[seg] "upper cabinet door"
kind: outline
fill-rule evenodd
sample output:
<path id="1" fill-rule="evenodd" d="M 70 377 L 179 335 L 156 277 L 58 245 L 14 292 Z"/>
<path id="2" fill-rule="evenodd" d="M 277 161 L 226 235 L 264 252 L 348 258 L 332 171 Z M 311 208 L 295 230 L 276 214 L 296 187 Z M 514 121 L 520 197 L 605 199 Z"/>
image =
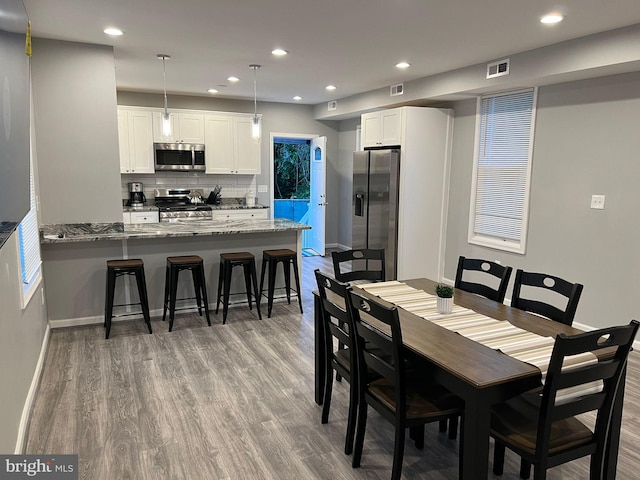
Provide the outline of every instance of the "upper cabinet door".
<path id="1" fill-rule="evenodd" d="M 363 148 L 368 147 L 395 146 L 401 145 L 402 141 L 403 124 L 402 108 L 397 108 L 383 111 L 369 113 L 361 115 L 361 142 Z"/>
<path id="2" fill-rule="evenodd" d="M 118 120 L 119 145 L 120 159 L 120 169 L 121 173 L 154 173 L 154 163 L 152 119 L 152 112 L 118 108 L 117 116 Z"/>
<path id="3" fill-rule="evenodd" d="M 234 164 L 233 159 L 234 152 L 233 139 L 233 121 L 232 117 L 224 115 L 205 115 L 204 133 L 206 173 L 211 174 L 226 174 L 233 173 Z"/>
<path id="4" fill-rule="evenodd" d="M 205 140 L 204 131 L 204 114 L 181 113 L 177 115 L 177 125 L 176 134 L 175 136 L 179 142 L 190 143 L 203 144 Z"/>
<path id="5" fill-rule="evenodd" d="M 121 173 L 129 173 L 130 166 L 130 148 L 129 135 L 128 112 L 118 109 L 117 115 L 119 144 L 120 168 Z"/>
<path id="6" fill-rule="evenodd" d="M 261 169 L 260 160 L 260 142 L 255 141 L 252 137 L 252 117 L 243 117 L 234 118 L 235 134 L 235 173 L 240 174 L 259 174 Z"/>

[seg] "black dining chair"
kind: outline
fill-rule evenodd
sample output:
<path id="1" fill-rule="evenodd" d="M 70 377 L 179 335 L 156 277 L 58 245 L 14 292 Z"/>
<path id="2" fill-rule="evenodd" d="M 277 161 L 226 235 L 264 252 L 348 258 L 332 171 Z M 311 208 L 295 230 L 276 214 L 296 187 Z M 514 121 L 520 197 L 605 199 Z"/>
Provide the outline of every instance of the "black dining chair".
<path id="1" fill-rule="evenodd" d="M 501 265 L 495 262 L 481 259 L 472 259 L 461 256 L 459 258 L 454 287 L 468 292 L 477 294 L 498 302 L 503 303 L 511 273 L 513 267 Z M 473 282 L 470 276 L 464 274 L 465 271 L 470 273 L 473 278 Z"/>
<path id="2" fill-rule="evenodd" d="M 357 363 L 360 374 L 358 378 L 358 415 L 353 459 L 352 464 L 354 468 L 360 466 L 363 449 L 368 406 L 372 407 L 384 418 L 395 426 L 395 437 L 392 480 L 400 479 L 403 461 L 406 429 L 410 429 L 410 436 L 415 442 L 417 448 L 424 448 L 424 424 L 444 420 L 462 415 L 464 403 L 456 396 L 415 369 L 408 371 L 397 307 L 389 308 L 372 300 L 351 291 L 350 295 L 353 321 L 356 335 L 355 343 Z M 366 368 L 380 375 L 378 379 L 372 380 L 361 372 Z M 377 323 L 375 327 L 366 321 L 365 317 L 373 317 Z"/>
<path id="3" fill-rule="evenodd" d="M 385 249 L 353 249 L 348 251 L 332 252 L 332 258 L 334 269 L 334 275 L 337 280 L 344 283 L 363 280 L 373 282 L 383 281 L 386 279 L 385 264 Z"/>
<path id="4" fill-rule="evenodd" d="M 545 480 L 547 469 L 586 456 L 591 456 L 590 471 L 591 480 L 603 479 L 610 424 L 618 392 L 624 388 L 622 381 L 628 355 L 640 324 L 634 320 L 628 325 L 606 328 L 572 336 L 559 334 L 555 342 L 541 396 L 532 401 L 530 393 L 516 397 L 493 408 L 491 422 L 491 434 L 495 439 L 493 472 L 497 475 L 502 475 L 506 447 L 515 452 L 529 464 L 534 464 L 534 480 Z M 592 353 L 605 348 L 615 349 L 612 359 L 597 361 L 594 356 L 588 364 L 575 362 L 573 366 L 562 368 L 566 358 L 586 353 Z M 593 430 L 586 426 L 575 416 L 595 411 L 596 418 Z M 572 395 L 563 395 L 563 390 L 580 388 L 591 385 L 591 390 L 573 391 Z M 529 478 L 529 470 L 520 473 L 522 478 Z M 591 382 L 600 382 L 600 387 L 593 389 Z"/>
<path id="5" fill-rule="evenodd" d="M 357 396 L 357 374 L 355 352 L 352 344 L 354 339 L 349 332 L 353 330 L 350 309 L 348 305 L 348 293 L 351 287 L 328 276 L 316 269 L 314 273 L 316 278 L 320 300 L 322 319 L 325 332 L 325 384 L 321 422 L 324 424 L 328 423 L 333 386 L 333 370 L 338 375 L 338 379 L 344 378 L 350 385 L 348 417 L 344 451 L 347 455 L 352 453 L 356 422 Z M 337 338 L 337 345 L 333 340 Z"/>
<path id="6" fill-rule="evenodd" d="M 528 272 L 518 269 L 515 276 L 514 287 L 511 302 L 511 306 L 519 309 L 538 314 L 555 321 L 568 325 L 572 325 L 583 288 L 583 285 L 576 283 L 571 283 L 559 277 L 554 276 L 542 273 L 536 273 Z M 540 299 L 527 298 L 523 297 L 523 285 L 527 294 L 532 293 L 533 295 L 536 289 L 542 289 L 538 291 L 554 292 L 567 300 L 564 309 L 545 302 Z"/>

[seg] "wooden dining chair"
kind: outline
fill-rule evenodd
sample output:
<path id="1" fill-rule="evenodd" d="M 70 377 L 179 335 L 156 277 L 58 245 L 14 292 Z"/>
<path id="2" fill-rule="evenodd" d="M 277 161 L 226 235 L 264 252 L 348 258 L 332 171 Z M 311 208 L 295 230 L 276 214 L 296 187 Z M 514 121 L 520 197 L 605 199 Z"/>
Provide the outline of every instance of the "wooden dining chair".
<path id="1" fill-rule="evenodd" d="M 627 326 L 611 327 L 572 336 L 559 334 L 555 342 L 541 396 L 533 402 L 529 394 L 519 396 L 493 408 L 491 422 L 491 434 L 495 439 L 493 474 L 502 475 L 506 447 L 515 452 L 529 464 L 534 464 L 534 480 L 545 480 L 547 469 L 586 456 L 591 456 L 590 480 L 598 480 L 604 478 L 605 459 L 613 410 L 617 394 L 624 388 L 622 381 L 628 355 L 640 324 L 634 320 Z M 576 355 L 595 352 L 604 348 L 615 348 L 615 355 L 609 360 L 596 361 L 593 356 L 588 363 L 577 363 Z M 588 412 L 596 412 L 595 426 L 592 430 L 575 417 Z M 570 357 L 574 357 L 574 365 L 563 369 L 563 365 Z M 592 389 L 592 382 L 601 382 L 601 388 Z M 529 478 L 529 470 L 520 473 L 522 478 Z M 563 395 L 567 389 L 573 389 L 571 395 Z M 591 390 L 575 390 L 591 385 Z"/>
<path id="2" fill-rule="evenodd" d="M 325 383 L 322 414 L 321 420 L 322 424 L 328 423 L 333 385 L 333 371 L 348 382 L 350 386 L 347 430 L 344 450 L 346 455 L 352 453 L 356 422 L 357 396 L 357 374 L 355 352 L 352 344 L 354 338 L 349 334 L 352 330 L 351 309 L 347 306 L 349 301 L 348 296 L 351 287 L 328 276 L 316 269 L 314 273 L 316 278 L 320 300 L 322 319 L 325 332 Z M 337 339 L 337 344 L 333 339 Z"/>
<path id="3" fill-rule="evenodd" d="M 462 415 L 464 403 L 450 392 L 416 370 L 412 370 L 409 380 L 400 324 L 396 307 L 389 308 L 351 291 L 350 295 L 353 321 L 356 335 L 354 345 L 356 349 L 357 365 L 361 373 L 366 368 L 377 373 L 381 377 L 372 381 L 360 373 L 358 379 L 358 414 L 354 453 L 352 464 L 354 468 L 360 466 L 363 449 L 368 406 L 373 407 L 383 417 L 395 426 L 395 439 L 393 465 L 391 479 L 396 480 L 401 477 L 406 429 L 410 429 L 410 435 L 419 449 L 424 447 L 424 424 Z M 367 322 L 366 317 L 373 317 L 372 323 Z"/>
<path id="4" fill-rule="evenodd" d="M 385 263 L 385 249 L 352 249 L 352 250 L 332 252 L 332 257 L 334 269 L 334 275 L 337 280 L 343 283 L 364 280 L 374 282 L 386 280 Z"/>
<path id="5" fill-rule="evenodd" d="M 518 268 L 515 276 L 514 287 L 511 302 L 511 306 L 519 309 L 538 314 L 555 321 L 568 325 L 572 325 L 575 315 L 583 287 L 583 285 L 576 283 L 571 283 L 561 278 L 542 273 L 525 272 Z M 558 307 L 538 299 L 526 298 L 522 296 L 522 287 L 526 287 L 526 292 L 530 293 L 534 293 L 536 289 L 541 289 L 548 292 L 553 292 L 566 298 L 566 305 L 564 309 Z"/>
<path id="6" fill-rule="evenodd" d="M 503 303 L 511 273 L 513 267 L 500 265 L 498 263 L 480 259 L 470 259 L 460 255 L 458 264 L 454 286 L 455 288 L 480 295 L 492 300 Z M 469 278 L 466 280 L 462 279 L 469 276 L 463 274 L 470 271 L 474 281 Z M 480 280 L 486 281 L 480 284 Z"/>

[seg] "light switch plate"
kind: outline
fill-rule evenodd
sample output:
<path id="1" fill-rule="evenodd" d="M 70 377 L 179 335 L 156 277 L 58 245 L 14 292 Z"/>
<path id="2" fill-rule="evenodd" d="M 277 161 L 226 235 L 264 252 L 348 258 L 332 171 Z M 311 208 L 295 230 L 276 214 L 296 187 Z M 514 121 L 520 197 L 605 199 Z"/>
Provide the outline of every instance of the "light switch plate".
<path id="1" fill-rule="evenodd" d="M 592 195 L 590 208 L 593 209 L 604 209 L 605 201 L 605 195 Z"/>
<path id="2" fill-rule="evenodd" d="M 258 185 L 258 193 L 266 193 L 268 192 L 268 188 L 267 185 Z"/>

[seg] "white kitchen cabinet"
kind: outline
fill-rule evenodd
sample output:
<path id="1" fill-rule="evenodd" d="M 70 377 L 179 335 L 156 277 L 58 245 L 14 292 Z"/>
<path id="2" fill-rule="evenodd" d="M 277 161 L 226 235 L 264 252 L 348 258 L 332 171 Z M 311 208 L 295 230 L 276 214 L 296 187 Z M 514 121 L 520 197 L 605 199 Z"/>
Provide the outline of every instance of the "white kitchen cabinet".
<path id="1" fill-rule="evenodd" d="M 167 137 L 163 136 L 163 111 L 155 111 L 153 114 L 153 134 L 154 142 L 178 142 L 204 144 L 204 114 L 194 113 L 169 113 L 171 128 L 171 135 Z"/>
<path id="2" fill-rule="evenodd" d="M 134 173 L 154 173 L 154 163 L 152 117 L 151 112 L 147 111 L 122 108 L 119 107 L 117 112 L 119 141 L 120 163 L 120 171 L 125 174 Z"/>
<path id="3" fill-rule="evenodd" d="M 268 219 L 268 209 L 244 209 L 222 210 L 216 210 L 212 211 L 214 220 L 238 220 L 261 219 Z"/>
<path id="4" fill-rule="evenodd" d="M 260 143 L 253 140 L 251 136 L 252 122 L 252 117 L 247 115 L 206 114 L 204 124 L 204 134 L 206 169 L 207 174 L 259 174 L 261 169 L 260 154 Z"/>
<path id="5" fill-rule="evenodd" d="M 123 223 L 126 224 L 154 223 L 159 223 L 159 215 L 158 211 L 145 211 L 139 212 L 133 211 L 131 212 L 123 212 Z"/>
<path id="6" fill-rule="evenodd" d="M 402 108 L 392 109 L 364 114 L 361 117 L 361 141 L 362 147 L 396 146 L 401 144 L 402 140 L 404 124 L 404 112 Z"/>

